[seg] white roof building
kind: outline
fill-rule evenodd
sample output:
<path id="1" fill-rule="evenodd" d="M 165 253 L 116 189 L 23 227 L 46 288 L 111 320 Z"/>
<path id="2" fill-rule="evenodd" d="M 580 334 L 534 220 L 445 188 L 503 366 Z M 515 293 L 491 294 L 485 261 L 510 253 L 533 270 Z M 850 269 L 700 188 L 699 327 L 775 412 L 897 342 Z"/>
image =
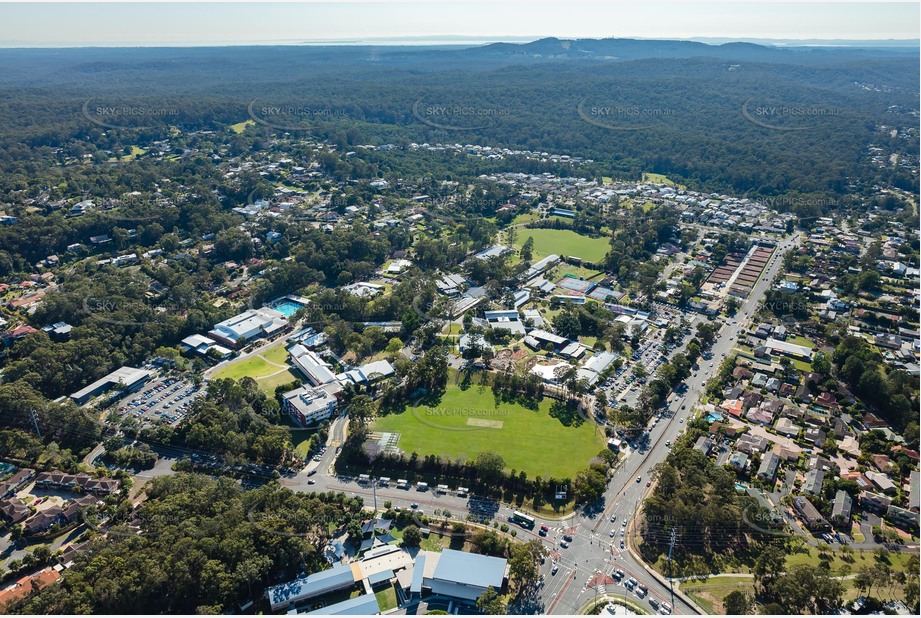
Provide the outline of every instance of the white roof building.
<path id="1" fill-rule="evenodd" d="M 319 386 L 336 381 L 336 375 L 332 373 L 330 364 L 316 354 L 299 343 L 288 349 L 290 360 L 295 366 L 313 386 Z"/>
<path id="2" fill-rule="evenodd" d="M 284 315 L 274 309 L 266 308 L 248 310 L 216 325 L 208 334 L 213 339 L 235 347 L 240 342 L 246 342 L 256 338 L 273 335 L 287 328 L 288 322 Z"/>
<path id="3" fill-rule="evenodd" d="M 343 384 L 350 382 L 357 384 L 365 384 L 389 377 L 395 375 L 395 368 L 386 360 L 378 360 L 347 371 L 336 375 L 336 380 Z"/>
<path id="4" fill-rule="evenodd" d="M 203 335 L 196 334 L 185 338 L 181 342 L 181 346 L 187 351 L 193 351 L 202 355 L 206 355 L 212 350 L 216 352 L 221 358 L 225 358 L 234 352 L 226 347 L 220 345 L 212 339 Z"/>
<path id="5" fill-rule="evenodd" d="M 142 369 L 124 366 L 70 395 L 80 406 L 91 398 L 120 385 L 123 390 L 130 392 L 138 388 L 150 378 L 152 372 Z"/>

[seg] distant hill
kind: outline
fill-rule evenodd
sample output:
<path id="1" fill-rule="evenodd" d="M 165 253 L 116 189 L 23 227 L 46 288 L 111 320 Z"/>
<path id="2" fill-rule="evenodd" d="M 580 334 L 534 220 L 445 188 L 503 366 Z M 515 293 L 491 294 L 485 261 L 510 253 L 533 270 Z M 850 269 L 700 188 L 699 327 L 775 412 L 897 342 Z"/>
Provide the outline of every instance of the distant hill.
<path id="1" fill-rule="evenodd" d="M 365 143 L 470 143 L 553 152 L 595 159 L 604 176 L 657 172 L 691 186 L 770 196 L 796 192 L 818 196 L 812 203 L 829 203 L 861 186 L 883 184 L 911 190 L 917 187 L 919 59 L 918 49 L 772 46 L 740 41 L 714 45 L 693 41 L 546 38 L 530 42 L 447 48 L 416 46 L 284 46 L 157 48 L 0 49 L 0 161 L 27 176 L 16 149 L 96 141 L 142 147 L 170 133 L 163 123 L 136 137 L 125 131 L 97 138 L 98 126 L 87 120 L 83 106 L 148 106 L 177 109 L 170 122 L 184 130 L 224 130 L 251 117 L 253 103 L 317 110 L 323 113 L 305 120 L 304 132 L 348 148 Z M 904 165 L 881 165 L 871 161 L 870 146 L 901 157 Z M 248 132 L 267 135 L 279 128 L 266 121 Z"/>

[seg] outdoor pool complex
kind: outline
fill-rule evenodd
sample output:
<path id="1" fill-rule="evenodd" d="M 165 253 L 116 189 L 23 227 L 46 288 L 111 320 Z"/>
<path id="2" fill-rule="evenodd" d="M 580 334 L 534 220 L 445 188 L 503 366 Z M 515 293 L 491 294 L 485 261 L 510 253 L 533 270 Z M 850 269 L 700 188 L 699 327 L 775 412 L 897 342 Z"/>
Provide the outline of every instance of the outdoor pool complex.
<path id="1" fill-rule="evenodd" d="M 282 314 L 286 317 L 289 317 L 294 314 L 297 310 L 301 309 L 305 305 L 288 300 L 282 302 L 273 306 L 272 309 L 276 310 Z"/>

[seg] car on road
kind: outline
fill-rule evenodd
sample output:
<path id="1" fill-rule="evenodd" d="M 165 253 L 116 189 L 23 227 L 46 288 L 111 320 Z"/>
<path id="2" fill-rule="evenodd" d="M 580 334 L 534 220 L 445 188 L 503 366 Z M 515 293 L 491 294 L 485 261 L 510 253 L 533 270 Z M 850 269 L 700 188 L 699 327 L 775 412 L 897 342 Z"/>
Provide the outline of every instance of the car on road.
<path id="1" fill-rule="evenodd" d="M 613 538 L 616 534 L 616 529 L 612 528 L 609 534 L 609 537 Z"/>
<path id="2" fill-rule="evenodd" d="M 638 581 L 633 578 L 629 578 L 625 583 L 625 587 L 629 590 L 633 590 L 633 588 L 637 585 Z"/>
<path id="3" fill-rule="evenodd" d="M 308 485 L 312 485 L 316 483 L 316 481 L 312 479 L 308 479 L 307 483 Z"/>
<path id="4" fill-rule="evenodd" d="M 666 602 L 663 602 L 659 611 L 661 615 L 667 615 L 671 614 L 672 610 L 671 606 Z"/>
<path id="5" fill-rule="evenodd" d="M 315 469 L 310 471 L 309 471 L 307 475 L 308 477 L 311 476 L 315 475 L 317 472 L 317 470 Z"/>
<path id="6" fill-rule="evenodd" d="M 610 520 L 612 523 L 616 521 L 616 515 L 612 514 Z"/>
<path id="7" fill-rule="evenodd" d="M 409 506 L 413 509 L 418 509 L 418 506 L 420 506 L 416 503 L 414 502 Z"/>
<path id="8" fill-rule="evenodd" d="M 653 597 L 651 597 L 647 600 L 652 608 L 657 610 L 659 608 L 659 604 L 657 600 Z"/>
<path id="9" fill-rule="evenodd" d="M 679 418 L 679 423 L 682 424 L 684 423 L 684 419 L 683 418 Z"/>
<path id="10" fill-rule="evenodd" d="M 651 481 L 647 481 L 646 486 L 646 487 L 650 487 L 651 485 Z"/>
<path id="11" fill-rule="evenodd" d="M 569 542 L 565 541 L 563 541 L 560 543 L 560 547 L 563 549 L 565 549 L 569 547 Z"/>
<path id="12" fill-rule="evenodd" d="M 639 476 L 636 478 L 636 482 L 639 483 L 641 482 L 641 476 Z"/>
<path id="13" fill-rule="evenodd" d="M 563 536 L 563 540 L 568 542 L 572 542 L 573 540 L 573 536 L 568 534 L 566 534 Z"/>
<path id="14" fill-rule="evenodd" d="M 623 539 L 620 542 L 620 549 L 623 550 L 625 549 L 625 543 Z"/>
<path id="15" fill-rule="evenodd" d="M 617 569 L 612 573 L 612 577 L 615 579 L 619 580 L 623 578 L 625 574 L 621 569 Z"/>
<path id="16" fill-rule="evenodd" d="M 559 570 L 559 566 L 558 565 L 554 565 L 551 570 L 551 575 L 555 575 L 558 571 Z"/>
<path id="17" fill-rule="evenodd" d="M 542 536 L 547 536 L 547 535 L 549 531 L 549 527 L 545 525 L 541 525 L 539 531 L 539 535 Z"/>

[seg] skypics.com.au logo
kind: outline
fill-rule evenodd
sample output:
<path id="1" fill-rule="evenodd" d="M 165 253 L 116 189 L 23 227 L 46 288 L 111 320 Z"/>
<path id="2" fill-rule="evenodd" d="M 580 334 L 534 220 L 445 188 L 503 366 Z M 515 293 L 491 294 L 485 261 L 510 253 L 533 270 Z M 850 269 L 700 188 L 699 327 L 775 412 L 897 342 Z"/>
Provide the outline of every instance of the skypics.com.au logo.
<path id="1" fill-rule="evenodd" d="M 842 114 L 842 109 L 823 105 L 794 104 L 769 100 L 760 100 L 755 97 L 750 97 L 742 104 L 741 113 L 746 120 L 760 127 L 772 130 L 786 132 L 801 131 L 815 129 L 817 125 L 816 120 L 823 118 L 840 118 Z"/>
<path id="2" fill-rule="evenodd" d="M 425 97 L 421 97 L 412 104 L 412 114 L 417 120 L 430 127 L 446 131 L 470 131 L 486 129 L 492 127 L 498 119 L 507 118 L 510 114 L 509 110 L 501 107 L 478 104 L 470 102 L 460 103 L 428 103 L 424 101 Z"/>
<path id="3" fill-rule="evenodd" d="M 265 127 L 285 131 L 309 131 L 315 129 L 319 122 L 344 118 L 349 115 L 345 109 L 328 107 L 324 105 L 301 102 L 297 103 L 265 102 L 253 98 L 247 106 L 248 117 L 258 124 Z"/>
<path id="4" fill-rule="evenodd" d="M 642 106 L 631 104 L 588 105 L 588 98 L 582 98 L 576 108 L 578 116 L 585 122 L 591 125 L 613 131 L 633 131 L 651 129 L 660 124 L 662 120 L 676 116 L 676 111 L 670 108 Z"/>
<path id="5" fill-rule="evenodd" d="M 164 126 L 170 121 L 175 122 L 180 114 L 178 108 L 140 104 L 116 103 L 104 103 L 94 98 L 86 100 L 82 108 L 83 116 L 96 125 L 104 128 L 116 130 L 144 130 Z"/>

